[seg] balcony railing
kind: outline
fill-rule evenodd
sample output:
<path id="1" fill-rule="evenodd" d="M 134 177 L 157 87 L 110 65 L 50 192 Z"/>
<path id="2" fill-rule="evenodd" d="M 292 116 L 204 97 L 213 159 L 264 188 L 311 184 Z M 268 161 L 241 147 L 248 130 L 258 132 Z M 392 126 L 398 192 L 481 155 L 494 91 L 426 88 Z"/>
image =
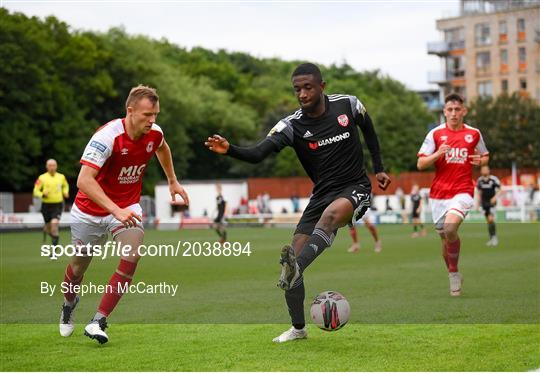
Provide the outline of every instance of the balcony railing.
<path id="1" fill-rule="evenodd" d="M 446 71 L 448 72 L 440 71 L 432 71 L 428 72 L 428 82 L 432 84 L 447 84 L 454 80 L 463 80 L 465 77 L 465 70 L 454 70 L 452 71 Z"/>
<path id="2" fill-rule="evenodd" d="M 442 55 L 446 55 L 450 50 L 450 44 L 447 42 L 443 41 L 439 41 L 437 42 L 428 42 L 427 46 L 428 52 L 428 54 Z"/>
<path id="3" fill-rule="evenodd" d="M 431 84 L 444 84 L 448 83 L 448 78 L 446 73 L 442 71 L 431 71 L 429 72 L 428 73 L 428 82 Z"/>

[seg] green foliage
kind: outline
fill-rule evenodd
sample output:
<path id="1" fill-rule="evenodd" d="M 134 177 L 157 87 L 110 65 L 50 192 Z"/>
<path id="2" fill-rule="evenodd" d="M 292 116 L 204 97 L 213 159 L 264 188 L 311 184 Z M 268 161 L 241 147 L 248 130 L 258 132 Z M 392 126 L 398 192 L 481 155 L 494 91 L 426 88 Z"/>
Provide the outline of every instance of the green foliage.
<path id="1" fill-rule="evenodd" d="M 131 87 L 141 84 L 157 87 L 160 96 L 161 112 L 158 121 L 172 150 L 178 177 L 196 179 L 227 177 L 304 175 L 293 150 L 287 149 L 255 166 L 212 154 L 202 145 L 206 137 L 215 133 L 223 134 L 234 144 L 251 144 L 264 137 L 277 121 L 298 108 L 290 83 L 290 74 L 298 62 L 255 58 L 247 54 L 194 48 L 189 51 L 163 40 L 153 40 L 141 35 L 131 36 L 118 27 L 103 33 L 75 31 L 53 17 L 42 20 L 0 9 L 0 75 L 0 116 L 2 122 L 0 160 L 0 190 L 30 190 L 37 175 L 42 172 L 45 159 L 52 157 L 58 159 L 60 169 L 73 184 L 77 176 L 80 155 L 93 132 L 101 125 L 115 118 L 124 116 L 124 102 Z M 366 106 L 375 123 L 387 169 L 397 171 L 414 169 L 416 151 L 429 123 L 433 121 L 418 96 L 399 83 L 375 71 L 359 73 L 346 64 L 321 68 L 328 83 L 327 92 L 357 95 Z M 143 193 L 153 193 L 154 184 L 164 177 L 157 161 L 152 161 L 146 172 Z"/>
<path id="2" fill-rule="evenodd" d="M 490 154 L 490 166 L 496 168 L 511 168 L 512 162 L 516 162 L 518 167 L 527 167 L 536 168 L 540 167 L 540 156 L 538 150 L 540 146 L 540 108 L 532 99 L 522 97 L 517 93 L 510 95 L 502 95 L 494 99 L 490 97 L 479 98 L 472 103 L 467 119 L 473 125 L 481 130 Z"/>

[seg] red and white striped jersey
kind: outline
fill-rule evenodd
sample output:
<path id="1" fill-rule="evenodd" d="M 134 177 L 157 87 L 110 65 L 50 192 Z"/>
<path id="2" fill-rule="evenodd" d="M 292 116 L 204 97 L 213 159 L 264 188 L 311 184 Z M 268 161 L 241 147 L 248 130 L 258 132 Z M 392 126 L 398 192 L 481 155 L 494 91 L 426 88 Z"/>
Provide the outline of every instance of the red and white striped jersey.
<path id="1" fill-rule="evenodd" d="M 470 162 L 469 156 L 475 154 L 485 155 L 489 153 L 486 147 L 481 134 L 479 130 L 468 125 L 465 123 L 462 129 L 455 131 L 450 129 L 445 122 L 430 131 L 427 135 L 418 153 L 418 157 L 427 156 L 432 154 L 438 150 L 441 145 L 445 143 L 449 145 L 451 149 L 445 156 L 441 156 L 435 163 L 435 177 L 432 183 L 430 193 L 430 197 L 436 199 L 449 199 L 460 193 L 467 193 L 473 196 L 474 192 L 474 182 L 472 178 L 472 172 L 473 166 Z"/>
<path id="2" fill-rule="evenodd" d="M 85 149 L 80 163 L 98 170 L 96 180 L 109 198 L 120 207 L 124 208 L 139 202 L 142 186 L 142 182 L 146 166 L 148 162 L 156 151 L 163 143 L 164 139 L 162 131 L 158 124 L 153 124 L 150 132 L 135 140 L 130 139 L 125 129 L 125 119 L 116 119 L 99 128 L 90 140 Z M 105 216 L 109 213 L 89 198 L 86 194 L 79 190 L 75 199 L 75 203 L 82 212 L 96 216 Z"/>

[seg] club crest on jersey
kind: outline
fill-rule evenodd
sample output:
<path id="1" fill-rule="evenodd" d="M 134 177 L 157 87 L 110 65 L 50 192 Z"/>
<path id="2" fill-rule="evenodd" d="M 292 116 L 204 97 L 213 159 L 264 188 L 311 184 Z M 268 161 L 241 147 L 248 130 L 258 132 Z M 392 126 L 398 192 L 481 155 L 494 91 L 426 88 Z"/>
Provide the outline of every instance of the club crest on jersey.
<path id="1" fill-rule="evenodd" d="M 471 134 L 467 134 L 464 136 L 464 140 L 468 143 L 472 143 L 473 141 L 473 136 Z"/>
<path id="2" fill-rule="evenodd" d="M 128 149 L 126 148 L 122 148 L 121 151 L 121 155 L 127 155 L 128 153 Z"/>
<path id="3" fill-rule="evenodd" d="M 338 123 L 342 126 L 345 127 L 349 124 L 349 119 L 347 115 L 345 114 L 341 114 L 343 115 L 339 115 L 337 118 Z"/>
<path id="4" fill-rule="evenodd" d="M 146 150 L 149 154 L 153 149 L 153 147 L 154 143 L 155 142 L 151 141 L 147 144 Z"/>
<path id="5" fill-rule="evenodd" d="M 316 142 L 310 142 L 309 144 L 309 148 L 313 150 L 316 150 L 318 147 L 318 143 Z"/>

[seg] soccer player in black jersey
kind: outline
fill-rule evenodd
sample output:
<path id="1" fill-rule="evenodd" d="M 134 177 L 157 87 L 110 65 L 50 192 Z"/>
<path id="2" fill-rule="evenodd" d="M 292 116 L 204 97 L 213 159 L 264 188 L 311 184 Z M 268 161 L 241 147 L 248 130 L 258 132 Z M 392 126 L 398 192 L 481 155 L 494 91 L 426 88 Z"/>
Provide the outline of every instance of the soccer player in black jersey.
<path id="1" fill-rule="evenodd" d="M 219 242 L 222 244 L 226 242 L 227 237 L 227 233 L 225 227 L 224 220 L 224 216 L 225 212 L 226 202 L 223 197 L 222 192 L 222 188 L 220 184 L 216 184 L 216 189 L 217 195 L 216 199 L 217 215 L 213 223 L 213 227 L 217 233 L 219 237 Z"/>
<path id="2" fill-rule="evenodd" d="M 371 185 L 366 173 L 359 134 L 361 130 L 371 155 L 379 187 L 384 190 L 390 183 L 390 179 L 384 171 L 377 138 L 372 122 L 363 105 L 356 97 L 345 95 L 327 95 L 323 93 L 325 85 L 318 67 L 310 62 L 298 66 L 292 74 L 292 84 L 301 108 L 291 115 L 279 121 L 262 141 L 252 147 L 240 147 L 231 144 L 218 134 L 208 138 L 205 144 L 211 151 L 254 163 L 260 162 L 271 153 L 278 152 L 286 146 L 292 146 L 306 172 L 314 183 L 313 194 L 296 228 L 291 245 L 283 246 L 281 253 L 282 270 L 278 285 L 283 290 L 293 326 L 272 341 L 283 342 L 307 337 L 303 307 L 305 295 L 303 272 L 313 260 L 331 245 L 338 229 L 361 218 L 370 205 Z"/>
<path id="3" fill-rule="evenodd" d="M 495 217 L 491 210 L 496 204 L 497 198 L 501 191 L 500 182 L 496 176 L 490 174 L 490 169 L 488 165 L 481 167 L 481 175 L 477 181 L 476 186 L 478 190 L 482 209 L 483 209 L 488 226 L 488 230 L 490 239 L 486 244 L 489 246 L 494 246 L 498 245 L 498 240 L 496 233 Z"/>
<path id="4" fill-rule="evenodd" d="M 413 226 L 413 232 L 411 236 L 413 238 L 419 237 L 420 235 L 425 236 L 427 233 L 422 222 L 421 223 L 420 215 L 422 207 L 422 198 L 419 191 L 419 186 L 416 184 L 414 184 L 411 190 L 410 196 L 412 209 L 411 214 L 411 218 Z M 417 230 L 420 229 L 420 232 Z"/>

